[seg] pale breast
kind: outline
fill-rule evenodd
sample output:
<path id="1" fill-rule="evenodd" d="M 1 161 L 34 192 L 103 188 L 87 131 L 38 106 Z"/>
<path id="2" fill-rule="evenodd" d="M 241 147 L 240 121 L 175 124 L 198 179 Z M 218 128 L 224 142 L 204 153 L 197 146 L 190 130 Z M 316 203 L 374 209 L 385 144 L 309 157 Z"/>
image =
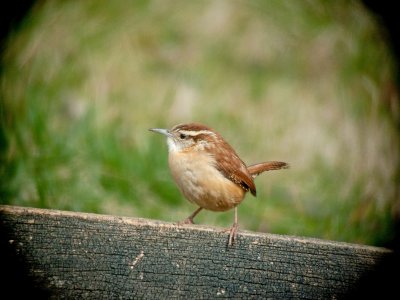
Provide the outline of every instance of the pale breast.
<path id="1" fill-rule="evenodd" d="M 214 167 L 215 162 L 214 158 L 206 154 L 183 152 L 169 152 L 169 164 L 172 175 L 183 195 L 190 201 L 206 209 L 214 211 L 224 211 L 232 208 L 239 204 L 243 199 L 245 192 L 242 188 L 225 177 Z"/>

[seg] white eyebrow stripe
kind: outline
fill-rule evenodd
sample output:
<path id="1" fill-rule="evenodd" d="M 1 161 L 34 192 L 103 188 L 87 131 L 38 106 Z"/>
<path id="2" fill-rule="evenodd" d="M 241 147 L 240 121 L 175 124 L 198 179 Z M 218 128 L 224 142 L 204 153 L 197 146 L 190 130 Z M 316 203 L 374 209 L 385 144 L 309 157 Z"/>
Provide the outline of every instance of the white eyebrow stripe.
<path id="1" fill-rule="evenodd" d="M 194 131 L 188 130 L 179 130 L 180 133 L 190 136 L 195 136 L 203 134 L 208 135 L 215 136 L 215 133 L 211 131 L 207 130 Z"/>

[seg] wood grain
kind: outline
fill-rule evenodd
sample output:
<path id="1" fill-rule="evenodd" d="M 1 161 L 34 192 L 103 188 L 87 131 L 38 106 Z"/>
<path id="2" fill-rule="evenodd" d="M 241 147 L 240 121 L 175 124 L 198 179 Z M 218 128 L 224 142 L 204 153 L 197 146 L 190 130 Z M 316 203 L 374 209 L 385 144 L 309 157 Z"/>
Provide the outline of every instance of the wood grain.
<path id="1" fill-rule="evenodd" d="M 393 252 L 387 249 L 307 238 L 240 231 L 234 247 L 227 247 L 228 234 L 221 229 L 194 225 L 183 226 L 157 221 L 125 217 L 8 206 L 0 206 L 2 279 L 3 284 L 14 292 L 13 296 L 27 293 L 44 298 L 91 299 L 120 299 L 213 298 L 336 299 L 368 293 L 371 282 L 384 282 L 386 271 L 382 269 L 393 257 Z"/>

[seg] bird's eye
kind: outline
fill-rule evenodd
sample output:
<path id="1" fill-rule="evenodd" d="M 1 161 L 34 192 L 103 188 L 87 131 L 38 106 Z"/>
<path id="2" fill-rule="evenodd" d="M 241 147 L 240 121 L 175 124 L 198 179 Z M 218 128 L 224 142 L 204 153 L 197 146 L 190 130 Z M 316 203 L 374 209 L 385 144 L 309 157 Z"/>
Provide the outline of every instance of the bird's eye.
<path id="1" fill-rule="evenodd" d="M 179 137 L 181 138 L 179 139 L 185 139 L 186 137 L 186 135 L 182 133 L 181 133 Z"/>

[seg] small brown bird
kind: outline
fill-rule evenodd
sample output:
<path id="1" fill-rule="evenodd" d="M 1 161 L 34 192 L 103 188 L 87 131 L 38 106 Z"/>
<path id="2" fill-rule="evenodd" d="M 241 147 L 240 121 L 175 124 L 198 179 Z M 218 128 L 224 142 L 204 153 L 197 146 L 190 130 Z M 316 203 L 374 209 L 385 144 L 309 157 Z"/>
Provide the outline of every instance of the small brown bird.
<path id="1" fill-rule="evenodd" d="M 256 187 L 253 178 L 265 171 L 276 170 L 290 167 L 286 162 L 272 161 L 246 166 L 230 145 L 215 131 L 209 127 L 198 123 L 176 125 L 171 130 L 154 128 L 149 130 L 166 135 L 169 152 L 169 166 L 173 177 L 183 195 L 190 201 L 198 205 L 198 209 L 180 224 L 193 224 L 193 219 L 203 208 L 212 211 L 225 211 L 235 208 L 234 222 L 230 230 L 228 245 L 232 245 L 236 237 L 238 226 L 237 207 L 244 198 L 246 192 L 250 191 L 252 195 L 256 196 Z"/>

